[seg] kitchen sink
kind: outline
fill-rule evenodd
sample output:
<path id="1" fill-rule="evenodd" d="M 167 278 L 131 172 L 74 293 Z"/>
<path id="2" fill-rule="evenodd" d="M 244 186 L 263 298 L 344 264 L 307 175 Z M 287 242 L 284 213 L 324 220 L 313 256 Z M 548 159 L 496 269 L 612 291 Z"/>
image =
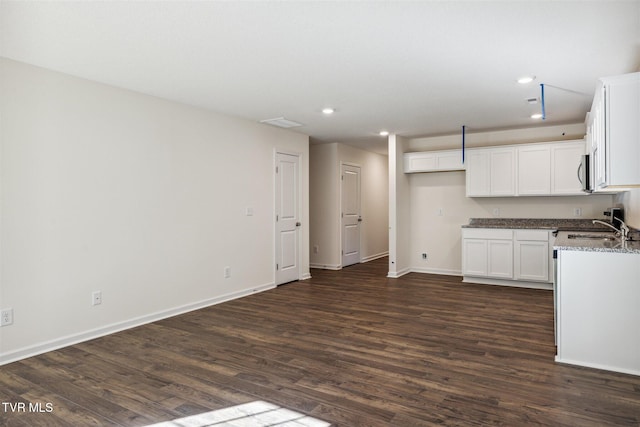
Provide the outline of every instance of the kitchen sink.
<path id="1" fill-rule="evenodd" d="M 567 238 L 571 239 L 575 239 L 596 240 L 606 240 L 610 241 L 617 240 L 617 239 L 618 238 L 611 234 L 568 234 Z"/>

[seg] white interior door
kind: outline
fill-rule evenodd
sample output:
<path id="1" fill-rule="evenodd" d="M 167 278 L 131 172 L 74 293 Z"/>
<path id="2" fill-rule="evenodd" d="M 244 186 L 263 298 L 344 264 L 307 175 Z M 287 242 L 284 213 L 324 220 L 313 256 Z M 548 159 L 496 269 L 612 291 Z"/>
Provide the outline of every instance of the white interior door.
<path id="1" fill-rule="evenodd" d="M 361 215 L 360 186 L 360 168 L 356 166 L 343 164 L 341 167 L 341 204 L 342 210 L 341 217 L 342 239 L 342 267 L 358 263 L 361 261 L 360 254 L 360 225 L 362 220 Z"/>
<path id="2" fill-rule="evenodd" d="M 282 153 L 276 153 L 276 189 L 275 202 L 276 210 L 275 214 L 276 240 L 276 261 L 275 284 L 277 285 L 297 280 L 299 279 L 299 229 L 301 225 L 299 213 L 299 156 Z"/>

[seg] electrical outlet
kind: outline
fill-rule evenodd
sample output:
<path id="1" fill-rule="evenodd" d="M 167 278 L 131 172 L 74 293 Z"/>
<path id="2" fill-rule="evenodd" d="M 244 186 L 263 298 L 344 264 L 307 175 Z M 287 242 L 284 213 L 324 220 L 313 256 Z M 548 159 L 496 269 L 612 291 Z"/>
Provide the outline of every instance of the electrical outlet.
<path id="1" fill-rule="evenodd" d="M 439 207 L 441 208 L 437 208 L 436 212 L 436 216 L 443 216 L 443 208 Z"/>
<path id="2" fill-rule="evenodd" d="M 494 208 L 493 211 L 493 216 L 495 217 L 499 217 L 500 215 L 500 209 L 498 208 Z"/>
<path id="3" fill-rule="evenodd" d="M 228 266 L 224 268 L 224 278 L 230 278 L 231 276 L 231 267 Z"/>
<path id="4" fill-rule="evenodd" d="M 426 261 L 428 258 L 428 257 L 427 253 L 422 253 L 422 259 Z"/>
<path id="5" fill-rule="evenodd" d="M 100 305 L 102 302 L 102 296 L 101 291 L 94 291 L 92 294 L 92 304 L 93 306 Z"/>
<path id="6" fill-rule="evenodd" d="M 4 309 L 0 311 L 0 326 L 7 326 L 12 324 L 13 322 L 13 309 L 11 308 L 7 308 L 9 309 Z"/>
<path id="7" fill-rule="evenodd" d="M 575 217 L 579 217 L 582 216 L 582 209 L 580 207 L 576 207 L 575 209 L 574 207 L 574 215 Z"/>
<path id="8" fill-rule="evenodd" d="M 314 245 L 313 248 L 313 252 L 314 254 L 318 254 L 319 252 L 319 247 L 318 245 Z"/>

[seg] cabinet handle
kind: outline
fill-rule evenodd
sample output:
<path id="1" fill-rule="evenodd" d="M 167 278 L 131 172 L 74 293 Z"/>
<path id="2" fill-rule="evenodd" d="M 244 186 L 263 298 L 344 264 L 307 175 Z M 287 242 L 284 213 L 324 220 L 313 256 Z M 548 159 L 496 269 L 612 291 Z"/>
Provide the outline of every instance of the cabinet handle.
<path id="1" fill-rule="evenodd" d="M 582 163 L 580 163 L 577 169 L 577 176 L 580 183 L 583 184 L 582 178 L 581 175 Z"/>

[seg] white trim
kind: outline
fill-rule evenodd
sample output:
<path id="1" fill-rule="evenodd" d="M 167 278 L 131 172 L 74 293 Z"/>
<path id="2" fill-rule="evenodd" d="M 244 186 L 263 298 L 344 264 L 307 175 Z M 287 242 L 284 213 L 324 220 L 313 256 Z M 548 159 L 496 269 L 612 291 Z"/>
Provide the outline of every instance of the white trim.
<path id="1" fill-rule="evenodd" d="M 381 253 L 368 256 L 361 259 L 361 263 L 364 263 L 378 259 L 389 256 L 389 252 L 387 251 Z"/>
<path id="2" fill-rule="evenodd" d="M 491 285 L 506 286 L 536 289 L 553 290 L 553 283 L 542 282 L 522 281 L 503 279 L 499 279 L 476 277 L 463 276 L 462 283 L 470 283 Z"/>
<path id="3" fill-rule="evenodd" d="M 411 273 L 411 269 L 410 268 L 406 268 L 401 270 L 400 271 L 394 272 L 389 271 L 387 277 L 390 278 L 398 278 L 409 273 Z"/>
<path id="4" fill-rule="evenodd" d="M 310 264 L 310 268 L 318 269 L 335 270 L 333 271 L 341 270 L 343 265 L 339 264 L 333 265 L 321 264 Z"/>
<path id="5" fill-rule="evenodd" d="M 411 268 L 411 272 L 425 274 L 447 275 L 450 276 L 463 276 L 460 270 L 439 269 L 437 268 Z"/>
<path id="6" fill-rule="evenodd" d="M 299 280 L 307 280 L 312 278 L 312 277 L 310 273 L 306 273 L 302 275 Z"/>
<path id="7" fill-rule="evenodd" d="M 0 366 L 6 364 L 72 345 L 143 325 L 218 304 L 275 288 L 274 282 L 249 288 L 245 290 L 224 295 L 180 306 L 121 322 L 52 340 L 33 345 L 6 353 L 0 354 Z"/>
<path id="8" fill-rule="evenodd" d="M 639 376 L 640 376 L 640 370 L 634 369 L 629 369 L 613 366 L 595 363 L 591 363 L 580 361 L 573 360 L 569 359 L 564 359 L 558 356 L 555 357 L 555 362 L 565 364 L 580 366 L 597 369 L 611 371 Z"/>

